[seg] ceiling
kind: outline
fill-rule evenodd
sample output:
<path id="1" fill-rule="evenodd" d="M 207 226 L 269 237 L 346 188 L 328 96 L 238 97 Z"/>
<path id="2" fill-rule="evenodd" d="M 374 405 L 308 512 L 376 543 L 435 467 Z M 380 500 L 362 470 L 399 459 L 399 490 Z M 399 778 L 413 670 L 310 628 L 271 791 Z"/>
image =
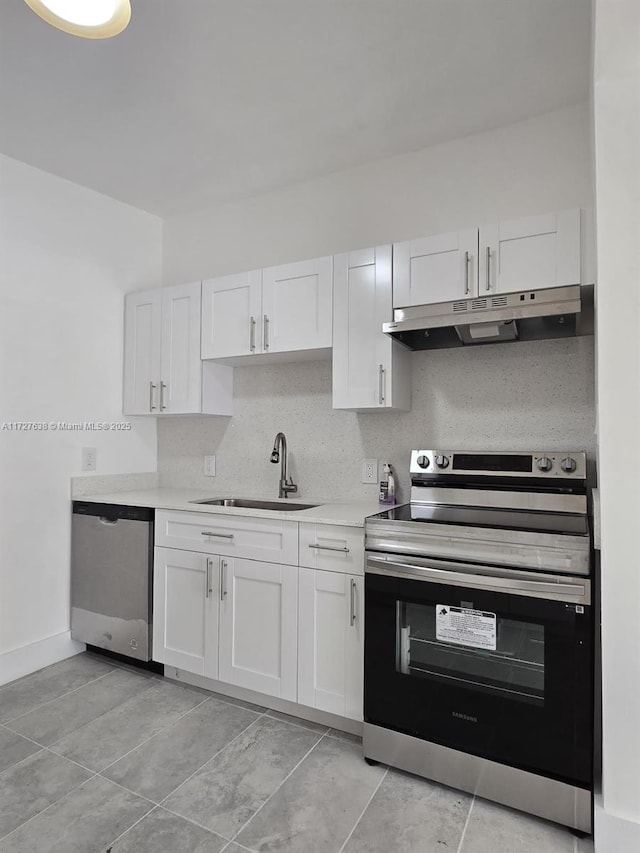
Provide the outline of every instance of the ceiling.
<path id="1" fill-rule="evenodd" d="M 132 22 L 122 35 L 102 42 L 75 38 L 50 27 L 31 12 L 23 0 L 2 0 L 0 7 L 0 152 L 164 217 L 254 195 L 317 176 L 523 119 L 587 99 L 589 81 L 591 0 L 132 0 Z"/>

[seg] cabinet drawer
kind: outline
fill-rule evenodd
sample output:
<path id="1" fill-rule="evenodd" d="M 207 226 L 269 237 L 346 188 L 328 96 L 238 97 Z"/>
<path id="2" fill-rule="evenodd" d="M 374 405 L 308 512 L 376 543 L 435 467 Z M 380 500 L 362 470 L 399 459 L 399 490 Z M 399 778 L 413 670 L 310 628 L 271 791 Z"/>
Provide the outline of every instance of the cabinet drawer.
<path id="1" fill-rule="evenodd" d="M 306 567 L 353 574 L 364 574 L 364 529 L 353 527 L 323 524 L 300 523 L 299 543 L 300 547 L 299 565 Z"/>
<path id="2" fill-rule="evenodd" d="M 297 566 L 298 556 L 298 522 L 238 516 L 184 512 L 158 511 L 156 515 L 155 534 L 155 545 L 159 546 L 279 563 Z"/>

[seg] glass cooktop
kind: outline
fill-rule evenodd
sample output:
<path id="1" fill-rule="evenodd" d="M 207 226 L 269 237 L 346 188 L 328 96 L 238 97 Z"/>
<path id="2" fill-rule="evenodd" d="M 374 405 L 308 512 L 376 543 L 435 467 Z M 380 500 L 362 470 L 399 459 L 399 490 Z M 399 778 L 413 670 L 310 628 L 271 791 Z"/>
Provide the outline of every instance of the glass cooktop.
<path id="1" fill-rule="evenodd" d="M 409 503 L 378 513 L 369 519 L 378 520 L 404 522 L 419 522 L 499 529 L 507 529 L 547 533 L 557 533 L 571 535 L 588 535 L 588 524 L 585 515 L 565 513 L 515 510 Z"/>

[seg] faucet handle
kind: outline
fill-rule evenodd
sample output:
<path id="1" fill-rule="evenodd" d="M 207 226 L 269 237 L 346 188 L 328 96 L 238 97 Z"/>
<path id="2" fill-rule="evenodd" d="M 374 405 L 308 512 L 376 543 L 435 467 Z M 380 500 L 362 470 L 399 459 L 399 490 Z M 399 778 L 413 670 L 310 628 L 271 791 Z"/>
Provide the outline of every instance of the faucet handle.
<path id="1" fill-rule="evenodd" d="M 286 492 L 297 492 L 297 485 L 293 481 L 290 476 L 283 484 L 283 490 Z"/>

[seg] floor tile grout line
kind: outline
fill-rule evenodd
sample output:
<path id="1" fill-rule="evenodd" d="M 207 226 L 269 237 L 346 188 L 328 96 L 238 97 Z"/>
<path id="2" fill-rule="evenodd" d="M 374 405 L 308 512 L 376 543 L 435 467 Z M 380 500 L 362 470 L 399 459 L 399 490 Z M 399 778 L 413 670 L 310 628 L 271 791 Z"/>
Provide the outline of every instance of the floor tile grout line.
<path id="1" fill-rule="evenodd" d="M 158 808 L 195 826 L 213 835 L 223 839 L 227 844 L 232 843 L 232 839 L 228 838 L 220 832 L 212 829 L 192 818 L 173 810 L 167 806 L 158 803 Z"/>
<path id="2" fill-rule="evenodd" d="M 231 840 L 235 841 L 248 825 L 261 811 L 282 787 L 285 783 L 295 772 L 318 745 L 322 741 L 326 735 L 321 735 L 318 739 L 286 776 L 282 780 L 279 785 L 275 788 L 258 809 L 254 813 L 240 828 L 235 834 Z"/>
<path id="3" fill-rule="evenodd" d="M 231 845 L 235 845 L 244 853 L 254 853 L 250 849 L 243 846 L 236 841 L 229 841 L 227 845 L 219 852 L 224 853 L 230 849 Z"/>
<path id="4" fill-rule="evenodd" d="M 2 842 L 8 838 L 14 833 L 21 829 L 29 823 L 60 802 L 68 796 L 93 779 L 99 774 L 93 772 L 92 775 L 88 778 L 79 783 L 32 816 L 23 822 L 8 833 L 3 836 L 0 836 L 0 842 Z M 83 767 L 82 769 L 87 769 Z"/>
<path id="5" fill-rule="evenodd" d="M 46 749 L 56 755 L 61 755 L 50 748 L 54 746 L 66 737 L 75 733 L 86 727 L 112 711 L 113 711 L 144 694 L 149 688 L 146 688 L 141 690 L 137 693 L 111 708 L 97 715 L 97 716 L 58 738 L 50 744 L 44 744 L 27 735 L 12 728 L 6 724 L 1 724 L 11 732 L 37 745 L 42 749 Z M 14 721 L 21 718 L 14 718 L 13 723 Z M 100 678 L 106 677 L 105 675 Z M 45 707 L 43 705 L 39 707 Z M 101 679 L 96 679 L 97 681 Z"/>
<path id="6" fill-rule="evenodd" d="M 118 835 L 118 836 L 108 843 L 104 845 L 104 850 L 109 850 L 124 836 L 129 832 L 136 826 L 145 819 L 158 809 L 158 805 L 154 804 L 152 808 L 150 809 L 129 827 Z"/>
<path id="7" fill-rule="evenodd" d="M 372 802 L 389 772 L 389 767 L 387 766 L 382 776 L 361 812 L 345 840 L 339 849 L 337 853 L 343 853 L 350 839 L 354 833 Z"/>
<path id="8" fill-rule="evenodd" d="M 210 698 L 204 697 L 202 701 L 183 713 L 166 725 L 156 730 L 152 734 L 110 763 L 96 772 L 102 775 L 119 761 L 123 759 L 136 750 L 151 740 L 156 736 L 170 728 L 186 716 L 208 702 Z"/>
<path id="9" fill-rule="evenodd" d="M 467 830 L 470 821 L 471 815 L 476 798 L 475 793 L 472 798 L 468 813 L 463 828 L 460 840 L 457 851 L 457 853 L 462 853 Z"/>
<path id="10" fill-rule="evenodd" d="M 289 720 L 284 720 L 274 715 L 269 713 L 269 711 L 274 709 L 269 709 L 263 714 L 270 719 L 274 719 L 280 722 L 317 734 L 320 736 L 329 736 L 330 727 L 326 725 L 324 732 L 313 729 L 300 723 L 293 722 Z M 323 725 L 321 724 L 313 724 L 316 725 Z"/>
<path id="11" fill-rule="evenodd" d="M 242 735 L 249 729 L 258 723 L 260 719 L 267 715 L 264 713 L 260 715 L 222 747 L 210 757 L 182 782 L 159 802 L 159 805 L 163 807 L 166 800 L 174 794 L 198 773 L 210 762 L 237 740 Z M 171 811 L 168 807 L 167 811 Z M 171 812 L 177 814 L 177 812 Z"/>
<path id="12" fill-rule="evenodd" d="M 114 668 L 100 676 L 89 681 L 52 699 L 48 700 L 37 705 L 25 712 L 2 722 L 2 724 L 9 728 L 8 724 L 14 722 L 22 717 L 27 715 L 65 697 L 73 694 L 91 684 L 93 684 L 105 678 L 113 672 L 117 670 Z"/>

